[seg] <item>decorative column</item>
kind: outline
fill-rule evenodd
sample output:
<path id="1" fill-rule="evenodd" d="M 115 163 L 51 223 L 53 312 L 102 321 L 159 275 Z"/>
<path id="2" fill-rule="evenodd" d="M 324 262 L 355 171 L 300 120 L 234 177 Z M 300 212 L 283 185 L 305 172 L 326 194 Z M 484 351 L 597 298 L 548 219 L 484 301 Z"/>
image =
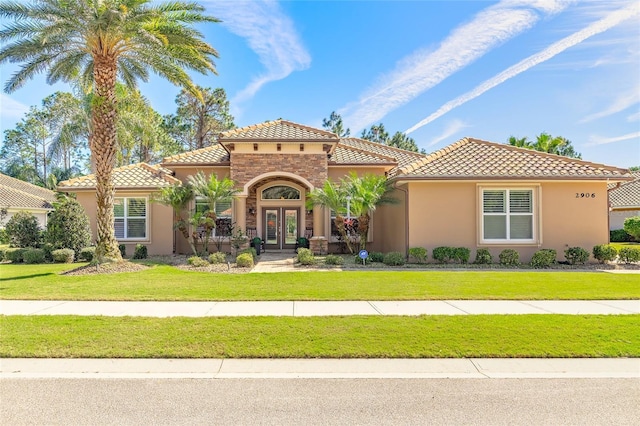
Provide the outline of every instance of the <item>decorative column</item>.
<path id="1" fill-rule="evenodd" d="M 328 237 L 325 232 L 324 208 L 318 205 L 313 207 L 313 236 L 310 241 L 310 248 L 313 253 L 319 255 L 325 255 L 328 251 Z"/>
<path id="2" fill-rule="evenodd" d="M 236 228 L 240 228 L 244 232 L 246 233 L 246 203 L 247 195 L 237 195 L 234 199 L 234 217 Z"/>

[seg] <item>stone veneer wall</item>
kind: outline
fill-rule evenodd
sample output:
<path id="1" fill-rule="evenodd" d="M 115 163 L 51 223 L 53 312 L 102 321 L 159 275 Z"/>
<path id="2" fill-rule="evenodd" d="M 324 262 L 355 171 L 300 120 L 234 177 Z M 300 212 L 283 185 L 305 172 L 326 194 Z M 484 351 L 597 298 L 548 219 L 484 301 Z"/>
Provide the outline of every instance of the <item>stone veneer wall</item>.
<path id="1" fill-rule="evenodd" d="M 230 177 L 236 182 L 237 186 L 241 188 L 250 180 L 262 174 L 272 172 L 289 172 L 307 179 L 315 187 L 321 187 L 328 176 L 328 163 L 326 154 L 284 154 L 236 153 L 231 152 L 231 158 Z M 246 222 L 246 227 L 256 227 L 256 217 L 248 214 L 250 208 L 256 209 L 256 187 L 263 185 L 271 181 L 281 180 L 294 182 L 298 184 L 303 183 L 290 178 L 273 176 L 257 182 L 250 188 L 246 204 L 247 211 Z M 305 214 L 305 227 L 313 228 L 313 214 Z"/>

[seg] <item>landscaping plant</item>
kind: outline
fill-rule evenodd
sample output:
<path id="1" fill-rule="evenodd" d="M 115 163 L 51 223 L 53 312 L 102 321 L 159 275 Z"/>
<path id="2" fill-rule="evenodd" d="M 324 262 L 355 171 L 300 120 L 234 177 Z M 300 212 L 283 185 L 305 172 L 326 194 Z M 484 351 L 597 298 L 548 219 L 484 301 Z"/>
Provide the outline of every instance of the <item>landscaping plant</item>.
<path id="1" fill-rule="evenodd" d="M 31 248 L 25 250 L 23 254 L 23 262 L 27 264 L 37 264 L 45 262 L 45 255 L 44 250 L 40 249 Z"/>
<path id="2" fill-rule="evenodd" d="M 604 245 L 598 245 L 594 246 L 592 251 L 594 258 L 598 260 L 601 263 L 605 263 L 609 261 L 614 261 L 618 254 L 617 249 L 610 245 L 606 244 Z"/>
<path id="3" fill-rule="evenodd" d="M 343 265 L 344 263 L 344 258 L 340 256 L 330 254 L 325 257 L 325 264 L 330 265 Z"/>
<path id="4" fill-rule="evenodd" d="M 535 268 L 547 268 L 556 262 L 556 251 L 552 249 L 543 249 L 536 251 L 532 257 L 531 266 Z"/>
<path id="5" fill-rule="evenodd" d="M 409 248 L 409 257 L 414 259 L 418 263 L 424 263 L 426 262 L 428 253 L 426 248 L 421 247 L 412 247 L 414 248 Z"/>
<path id="6" fill-rule="evenodd" d="M 192 266 L 195 267 L 205 267 L 209 265 L 208 261 L 198 256 L 192 256 L 187 259 L 187 263 Z"/>
<path id="7" fill-rule="evenodd" d="M 74 250 L 76 258 L 78 258 L 81 250 L 91 244 L 91 232 L 89 219 L 84 209 L 75 199 L 65 197 L 53 204 L 55 209 L 49 216 L 47 224 L 47 229 L 45 233 L 45 242 L 51 244 L 54 249 L 66 248 Z"/>
<path id="8" fill-rule="evenodd" d="M 464 264 L 468 263 L 470 255 L 470 249 L 463 247 L 458 247 L 453 249 L 453 260 Z"/>
<path id="9" fill-rule="evenodd" d="M 631 235 L 634 239 L 640 241 L 640 216 L 630 217 L 625 219 L 624 224 L 624 230 L 627 234 Z"/>
<path id="10" fill-rule="evenodd" d="M 441 263 L 447 263 L 453 259 L 455 255 L 455 249 L 451 247 L 446 247 L 437 247 L 433 249 L 432 255 L 435 260 Z"/>
<path id="11" fill-rule="evenodd" d="M 208 258 L 209 262 L 213 264 L 220 264 L 225 263 L 227 262 L 226 258 L 226 254 L 222 252 L 216 252 L 211 254 L 210 254 Z"/>
<path id="12" fill-rule="evenodd" d="M 236 259 L 236 263 L 238 267 L 251 268 L 254 266 L 254 260 L 253 256 L 249 253 L 245 252 L 238 255 Z"/>
<path id="13" fill-rule="evenodd" d="M 623 229 L 618 229 L 616 230 L 611 230 L 610 233 L 610 242 L 627 242 L 631 241 L 631 235 L 630 235 Z"/>
<path id="14" fill-rule="evenodd" d="M 13 263 L 19 263 L 23 261 L 23 255 L 26 250 L 27 249 L 21 248 L 8 248 L 7 250 L 6 248 L 4 255 L 4 259 Z"/>
<path id="15" fill-rule="evenodd" d="M 370 252 L 369 255 L 368 260 L 370 260 L 372 262 L 382 263 L 384 260 L 384 253 L 378 252 Z"/>
<path id="16" fill-rule="evenodd" d="M 80 252 L 80 259 L 90 262 L 93 260 L 95 252 L 96 247 L 84 247 Z"/>
<path id="17" fill-rule="evenodd" d="M 566 248 L 565 252 L 565 257 L 569 264 L 574 265 L 579 264 L 583 264 L 587 262 L 589 258 L 589 252 L 584 249 L 580 247 L 571 247 L 567 249 Z"/>
<path id="18" fill-rule="evenodd" d="M 501 265 L 506 266 L 515 266 L 519 265 L 519 253 L 512 249 L 504 249 L 499 255 L 499 261 Z"/>
<path id="19" fill-rule="evenodd" d="M 70 249 L 58 249 L 52 251 L 53 261 L 57 263 L 73 263 L 75 254 L 74 250 Z"/>
<path id="20" fill-rule="evenodd" d="M 399 252 L 388 252 L 384 257 L 383 263 L 389 266 L 401 266 L 405 264 L 406 260 L 404 254 L 403 254 Z"/>
<path id="21" fill-rule="evenodd" d="M 315 262 L 315 258 L 312 251 L 309 249 L 303 248 L 299 248 L 298 251 L 297 256 L 297 260 L 300 264 L 305 265 L 313 265 Z"/>
<path id="22" fill-rule="evenodd" d="M 32 214 L 25 211 L 19 211 L 10 218 L 7 222 L 5 228 L 9 238 L 9 244 L 13 247 L 23 248 L 34 247 L 34 248 L 39 246 L 42 238 L 42 233 L 37 218 Z"/>
<path id="23" fill-rule="evenodd" d="M 479 248 L 476 253 L 476 255 L 474 263 L 477 264 L 491 264 L 493 263 L 493 259 L 491 254 L 488 249 L 484 248 Z"/>
<path id="24" fill-rule="evenodd" d="M 131 258 L 136 259 L 146 259 L 147 257 L 147 246 L 142 244 L 137 244 L 135 247 L 133 257 Z"/>
<path id="25" fill-rule="evenodd" d="M 623 247 L 619 252 L 620 260 L 628 264 L 640 261 L 640 248 L 632 247 Z"/>

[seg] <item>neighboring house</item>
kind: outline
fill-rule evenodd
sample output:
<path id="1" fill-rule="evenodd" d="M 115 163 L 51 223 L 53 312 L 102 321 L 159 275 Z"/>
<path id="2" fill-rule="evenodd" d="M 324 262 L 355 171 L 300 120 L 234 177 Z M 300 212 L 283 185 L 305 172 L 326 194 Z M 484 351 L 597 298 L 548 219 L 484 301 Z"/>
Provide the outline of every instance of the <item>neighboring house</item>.
<path id="1" fill-rule="evenodd" d="M 609 229 L 614 230 L 623 229 L 624 225 L 624 221 L 626 218 L 640 215 L 640 171 L 635 171 L 630 174 L 635 178 L 633 181 L 610 185 L 609 194 L 609 203 L 610 207 L 609 220 Z"/>
<path id="2" fill-rule="evenodd" d="M 2 226 L 16 213 L 20 211 L 26 211 L 33 214 L 38 220 L 40 227 L 45 229 L 47 224 L 47 214 L 54 209 L 52 203 L 56 200 L 55 193 L 52 191 L 26 182 L 0 173 L 0 208 L 7 208 L 8 213 Z"/>
<path id="3" fill-rule="evenodd" d="M 199 171 L 234 180 L 240 192 L 231 205 L 216 207 L 218 213 L 249 234 L 264 238 L 266 250 L 294 248 L 296 236 L 310 236 L 312 251 L 321 252 L 338 250 L 337 237 L 332 234 L 332 213 L 320 207 L 307 210 L 305 203 L 307 193 L 321 186 L 326 179 L 338 180 L 352 172 L 385 175 L 393 185 L 397 204 L 380 206 L 372 217 L 368 248 L 372 251 L 407 253 L 410 247 L 425 247 L 431 252 L 437 246 L 454 246 L 471 248 L 473 257 L 477 248 L 487 247 L 495 257 L 505 248 L 515 248 L 526 263 L 539 248 L 556 248 L 560 259 L 568 246 L 581 246 L 590 251 L 593 245 L 608 242 L 608 210 L 607 183 L 631 180 L 628 170 L 505 145 L 466 138 L 427 156 L 356 138 L 341 138 L 330 132 L 282 120 L 276 120 L 221 133 L 216 145 L 166 158 L 158 167 L 142 163 L 117 169 L 113 173 L 116 192 L 116 233 L 120 243 L 146 243 L 150 254 L 189 253 L 187 242 L 173 231 L 171 211 L 168 207 L 149 203 L 154 190 L 177 181 L 184 182 Z M 59 183 L 59 191 L 76 192 L 90 217 L 95 237 L 95 177 L 91 175 Z"/>

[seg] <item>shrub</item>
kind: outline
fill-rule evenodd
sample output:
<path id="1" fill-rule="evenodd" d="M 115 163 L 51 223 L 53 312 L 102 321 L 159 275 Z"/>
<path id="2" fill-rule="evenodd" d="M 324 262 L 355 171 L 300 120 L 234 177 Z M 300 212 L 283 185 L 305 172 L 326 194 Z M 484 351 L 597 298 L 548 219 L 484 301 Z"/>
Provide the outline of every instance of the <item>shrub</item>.
<path id="1" fill-rule="evenodd" d="M 567 249 L 566 248 L 565 252 L 565 257 L 569 264 L 574 265 L 579 264 L 583 264 L 587 262 L 589 258 L 589 252 L 584 249 L 580 247 L 571 247 Z"/>
<path id="2" fill-rule="evenodd" d="M 80 252 L 80 259 L 90 262 L 93 260 L 95 253 L 96 248 L 94 247 L 84 247 Z"/>
<path id="3" fill-rule="evenodd" d="M 74 250 L 70 249 L 58 249 L 51 252 L 54 262 L 59 263 L 73 263 L 75 254 Z"/>
<path id="4" fill-rule="evenodd" d="M 535 268 L 546 268 L 550 266 L 556 262 L 556 251 L 552 249 L 543 249 L 536 251 L 532 257 L 531 266 Z"/>
<path id="5" fill-rule="evenodd" d="M 0 261 L 3 261 L 4 260 L 5 248 L 1 248 L 0 246 Z"/>
<path id="6" fill-rule="evenodd" d="M 137 244 L 134 250 L 133 259 L 146 259 L 147 257 L 147 246 L 142 244 Z"/>
<path id="7" fill-rule="evenodd" d="M 251 255 L 255 263 L 255 261 L 257 258 L 257 251 L 255 248 L 251 247 L 244 249 L 237 252 L 237 255 L 247 253 Z"/>
<path id="8" fill-rule="evenodd" d="M 208 261 L 198 256 L 192 256 L 187 259 L 187 263 L 192 266 L 195 267 L 205 267 L 209 265 Z"/>
<path id="9" fill-rule="evenodd" d="M 303 248 L 299 248 L 298 251 L 297 256 L 297 260 L 300 264 L 305 265 L 313 265 L 315 262 L 315 258 L 312 251 L 309 249 Z"/>
<path id="10" fill-rule="evenodd" d="M 427 249 L 426 249 L 422 247 L 414 247 L 409 249 L 409 253 L 408 253 L 410 257 L 415 259 L 417 263 L 422 263 L 426 262 L 428 253 Z"/>
<path id="11" fill-rule="evenodd" d="M 619 254 L 620 259 L 626 263 L 631 263 L 640 261 L 640 249 L 635 247 L 624 247 L 620 249 Z"/>
<path id="12" fill-rule="evenodd" d="M 616 259 L 618 253 L 616 248 L 610 245 L 607 244 L 603 245 L 598 245 L 594 246 L 592 251 L 594 258 L 598 260 L 600 263 L 604 263 L 608 261 L 612 261 Z"/>
<path id="13" fill-rule="evenodd" d="M 52 244 L 56 248 L 68 248 L 74 250 L 77 259 L 80 257 L 80 251 L 91 244 L 91 231 L 88 217 L 84 209 L 75 199 L 70 198 L 66 198 L 62 200 L 54 203 L 55 210 L 49 216 L 47 224 L 47 230 L 45 234 L 45 242 Z"/>
<path id="14" fill-rule="evenodd" d="M 238 255 L 236 259 L 236 263 L 238 267 L 241 267 L 250 268 L 254 266 L 254 261 L 253 257 L 250 253 L 246 252 Z"/>
<path id="15" fill-rule="evenodd" d="M 13 263 L 18 263 L 23 261 L 23 254 L 26 250 L 27 249 L 19 248 L 9 248 L 5 250 L 4 259 Z"/>
<path id="16" fill-rule="evenodd" d="M 53 245 L 49 243 L 44 243 L 41 248 L 43 249 L 45 257 L 45 261 L 49 262 L 53 262 L 53 260 L 52 251 L 56 249 Z"/>
<path id="17" fill-rule="evenodd" d="M 610 233 L 610 242 L 627 242 L 631 241 L 631 236 L 623 229 L 619 229 L 615 230 L 611 230 Z"/>
<path id="18" fill-rule="evenodd" d="M 344 258 L 340 256 L 336 255 L 327 255 L 325 258 L 325 264 L 330 265 L 343 265 L 344 263 Z"/>
<path id="19" fill-rule="evenodd" d="M 6 229 L 2 228 L 0 228 L 0 244 L 9 244 L 10 242 L 10 240 L 7 232 Z"/>
<path id="20" fill-rule="evenodd" d="M 406 260 L 404 254 L 403 254 L 399 252 L 388 252 L 384 257 L 383 263 L 389 266 L 401 266 L 405 264 Z"/>
<path id="21" fill-rule="evenodd" d="M 458 247 L 453 249 L 453 260 L 464 264 L 468 263 L 470 255 L 470 249 L 463 247 Z"/>
<path id="22" fill-rule="evenodd" d="M 625 219 L 623 227 L 625 232 L 630 235 L 636 240 L 640 240 L 640 216 L 630 217 Z"/>
<path id="23" fill-rule="evenodd" d="M 29 264 L 37 264 L 45 262 L 45 255 L 44 250 L 40 249 L 35 249 L 26 249 L 23 254 L 23 262 Z"/>
<path id="24" fill-rule="evenodd" d="M 477 264 L 491 264 L 493 263 L 493 259 L 491 254 L 488 249 L 484 248 L 481 248 L 477 250 L 475 259 L 474 263 Z"/>
<path id="25" fill-rule="evenodd" d="M 515 266 L 519 265 L 519 254 L 516 250 L 510 249 L 504 249 L 499 255 L 499 264 L 506 266 Z"/>
<path id="26" fill-rule="evenodd" d="M 370 254 L 368 257 L 363 260 L 359 255 L 360 254 L 355 254 L 353 258 L 353 260 L 354 264 L 359 265 L 363 265 L 370 264 L 373 262 Z M 384 254 L 382 254 L 382 260 L 379 261 L 379 263 L 382 263 L 384 259 Z"/>
<path id="27" fill-rule="evenodd" d="M 7 221 L 5 229 L 9 237 L 9 243 L 14 247 L 23 248 L 40 246 L 42 234 L 37 218 L 32 214 L 24 211 L 20 211 L 15 214 Z"/>
<path id="28" fill-rule="evenodd" d="M 118 247 L 122 257 L 124 258 L 126 255 L 126 245 L 124 244 L 119 244 Z"/>
<path id="29" fill-rule="evenodd" d="M 373 262 L 382 263 L 384 260 L 384 254 L 380 252 L 371 252 L 368 257 L 367 262 Z M 361 259 L 358 257 L 356 258 L 360 260 L 361 263 Z"/>
<path id="30" fill-rule="evenodd" d="M 222 252 L 216 252 L 211 254 L 210 254 L 208 258 L 209 262 L 213 264 L 227 263 L 226 254 Z"/>
<path id="31" fill-rule="evenodd" d="M 432 254 L 434 259 L 441 263 L 447 263 L 453 259 L 455 255 L 455 249 L 451 247 L 435 247 Z"/>

